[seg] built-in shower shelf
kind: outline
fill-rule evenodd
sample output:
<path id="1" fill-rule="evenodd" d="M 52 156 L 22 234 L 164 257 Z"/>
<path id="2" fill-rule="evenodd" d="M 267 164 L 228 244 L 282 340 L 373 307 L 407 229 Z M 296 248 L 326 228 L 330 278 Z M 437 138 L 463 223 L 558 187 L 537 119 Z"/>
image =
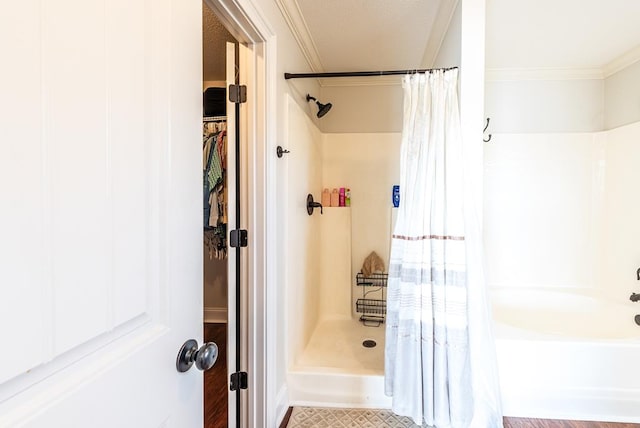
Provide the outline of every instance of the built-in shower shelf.
<path id="1" fill-rule="evenodd" d="M 356 285 L 362 287 L 362 298 L 356 299 L 356 312 L 362 314 L 359 319 L 365 326 L 379 326 L 385 321 L 386 309 L 386 305 L 385 290 L 387 286 L 388 273 L 375 273 L 365 276 L 361 273 L 356 274 Z"/>

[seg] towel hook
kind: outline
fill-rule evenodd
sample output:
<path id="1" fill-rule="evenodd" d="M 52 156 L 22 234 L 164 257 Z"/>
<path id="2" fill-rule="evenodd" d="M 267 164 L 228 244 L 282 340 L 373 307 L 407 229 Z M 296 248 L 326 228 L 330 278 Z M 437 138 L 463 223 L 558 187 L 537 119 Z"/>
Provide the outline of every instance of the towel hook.
<path id="1" fill-rule="evenodd" d="M 488 117 L 487 116 L 486 123 L 486 124 L 483 130 L 483 134 L 486 132 L 489 126 L 490 122 L 490 118 Z M 489 133 L 487 139 L 482 138 L 484 142 L 490 142 L 492 138 L 492 135 L 490 134 Z"/>

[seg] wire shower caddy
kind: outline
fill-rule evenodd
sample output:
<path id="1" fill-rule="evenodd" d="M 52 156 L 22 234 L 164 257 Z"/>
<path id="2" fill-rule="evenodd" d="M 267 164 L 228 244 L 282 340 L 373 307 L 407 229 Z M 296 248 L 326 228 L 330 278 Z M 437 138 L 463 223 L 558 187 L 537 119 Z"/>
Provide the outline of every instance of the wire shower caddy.
<path id="1" fill-rule="evenodd" d="M 356 312 L 362 314 L 359 319 L 365 326 L 379 327 L 385 321 L 386 313 L 386 292 L 388 277 L 388 273 L 373 273 L 365 277 L 363 273 L 359 272 L 356 276 L 356 285 L 362 288 L 362 298 L 356 299 Z"/>

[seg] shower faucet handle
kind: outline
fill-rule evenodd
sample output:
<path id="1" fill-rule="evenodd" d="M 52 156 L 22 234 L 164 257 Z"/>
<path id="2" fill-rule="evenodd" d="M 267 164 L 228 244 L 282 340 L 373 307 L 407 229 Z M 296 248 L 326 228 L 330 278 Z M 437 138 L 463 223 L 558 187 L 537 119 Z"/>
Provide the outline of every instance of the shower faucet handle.
<path id="1" fill-rule="evenodd" d="M 323 208 L 322 204 L 318 202 L 314 202 L 313 196 L 312 194 L 308 194 L 307 199 L 307 205 L 306 203 L 307 211 L 308 215 L 312 215 L 314 210 L 314 208 L 320 208 L 321 214 L 323 214 Z"/>

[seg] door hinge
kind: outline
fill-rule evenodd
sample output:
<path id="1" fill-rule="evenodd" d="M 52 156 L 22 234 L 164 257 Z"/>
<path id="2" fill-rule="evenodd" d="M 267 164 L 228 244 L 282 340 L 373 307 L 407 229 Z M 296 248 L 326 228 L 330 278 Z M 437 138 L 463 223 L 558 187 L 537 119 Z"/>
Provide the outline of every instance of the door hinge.
<path id="1" fill-rule="evenodd" d="M 246 85 L 237 85 L 229 85 L 229 101 L 236 103 L 245 103 L 247 100 L 247 89 Z"/>
<path id="2" fill-rule="evenodd" d="M 239 230 L 230 230 L 230 246 L 234 248 L 243 247 L 247 247 L 248 243 L 248 234 L 247 230 L 237 229 Z"/>
<path id="3" fill-rule="evenodd" d="M 231 380 L 230 385 L 230 390 L 235 391 L 239 389 L 248 389 L 248 376 L 247 372 L 238 372 L 231 374 L 230 379 Z"/>

